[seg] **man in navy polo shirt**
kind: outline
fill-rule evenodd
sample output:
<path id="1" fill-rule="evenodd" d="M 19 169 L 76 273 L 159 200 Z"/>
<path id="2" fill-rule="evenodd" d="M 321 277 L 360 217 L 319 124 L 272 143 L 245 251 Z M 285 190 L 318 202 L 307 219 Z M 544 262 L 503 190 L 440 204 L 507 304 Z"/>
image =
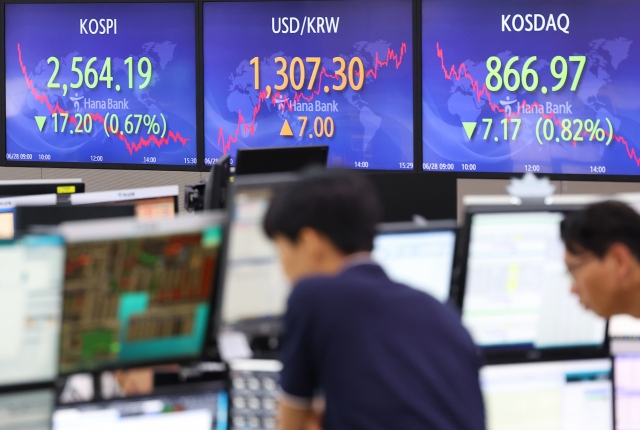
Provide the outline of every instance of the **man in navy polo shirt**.
<path id="1" fill-rule="evenodd" d="M 292 184 L 275 197 L 264 220 L 264 229 L 277 245 L 285 273 L 295 285 L 288 301 L 281 355 L 283 366 L 281 377 L 282 396 L 278 407 L 281 430 L 299 430 L 309 428 L 314 419 L 312 400 L 318 396 L 324 398 L 326 406 L 322 418 L 323 429 L 403 430 L 422 429 L 485 429 L 483 402 L 479 386 L 480 359 L 472 341 L 456 313 L 427 294 L 390 280 L 381 268 L 370 260 L 376 224 L 381 220 L 381 209 L 374 190 L 366 178 L 353 172 L 334 170 L 307 171 L 301 180 Z M 420 190 L 397 190 L 408 193 Z"/>

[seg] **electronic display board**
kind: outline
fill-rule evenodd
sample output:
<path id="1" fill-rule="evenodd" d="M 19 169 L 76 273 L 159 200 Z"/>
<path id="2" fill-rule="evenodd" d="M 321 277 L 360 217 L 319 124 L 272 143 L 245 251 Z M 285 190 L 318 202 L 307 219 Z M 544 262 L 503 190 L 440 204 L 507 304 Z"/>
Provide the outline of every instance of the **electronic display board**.
<path id="1" fill-rule="evenodd" d="M 614 0 L 512 2 L 460 0 L 454 1 L 424 0 L 422 4 L 422 43 L 423 170 L 464 172 L 572 174 L 591 175 L 640 175 L 640 102 L 640 80 L 637 72 L 640 68 L 640 33 L 637 22 L 640 6 L 637 2 Z"/>
<path id="2" fill-rule="evenodd" d="M 109 164 L 129 165 L 188 166 L 197 167 L 196 113 L 196 23 L 194 2 L 176 3 L 107 3 L 5 4 L 6 144 L 6 158 L 7 162 Z"/>
<path id="3" fill-rule="evenodd" d="M 408 0 L 388 0 L 374 1 L 348 0 L 344 1 L 206 2 L 203 7 L 205 118 L 205 165 L 212 165 L 222 154 L 231 154 L 233 159 L 238 148 L 257 148 L 308 145 L 326 145 L 330 147 L 328 165 L 364 169 L 413 169 L 413 72 L 412 49 L 412 2 Z"/>

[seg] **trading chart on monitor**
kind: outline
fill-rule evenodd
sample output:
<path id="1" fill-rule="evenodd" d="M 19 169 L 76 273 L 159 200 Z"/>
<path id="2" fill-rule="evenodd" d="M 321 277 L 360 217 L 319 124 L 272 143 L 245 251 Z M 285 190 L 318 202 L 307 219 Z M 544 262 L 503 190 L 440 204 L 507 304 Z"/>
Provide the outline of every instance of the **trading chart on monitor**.
<path id="1" fill-rule="evenodd" d="M 233 162 L 238 148 L 261 148 L 279 146 L 326 145 L 330 147 L 328 165 L 361 169 L 413 169 L 412 3 L 406 0 L 350 1 L 209 2 L 204 4 L 205 135 L 205 165 L 212 165 L 222 154 L 230 154 Z"/>
<path id="2" fill-rule="evenodd" d="M 156 361 L 169 358 L 194 357 L 200 354 L 206 334 L 221 231 L 219 227 L 212 227 L 204 232 L 169 236 L 90 242 L 70 243 L 67 247 L 60 366 L 62 373 L 82 369 L 93 369 L 118 363 Z"/>
<path id="3" fill-rule="evenodd" d="M 599 175 L 640 175 L 640 106 L 637 102 L 640 86 L 637 71 L 640 67 L 640 34 L 635 17 L 640 13 L 640 3 L 625 0 L 543 1 L 512 4 L 494 0 L 480 2 L 469 0 L 454 2 L 439 0 L 424 0 L 423 5 L 423 122 L 424 170 L 433 171 L 578 174 Z"/>
<path id="4" fill-rule="evenodd" d="M 59 4 L 5 4 L 6 128 L 6 160 L 13 162 L 65 162 L 93 164 L 114 164 L 192 166 L 197 165 L 196 134 L 195 5 L 191 3 L 125 3 Z"/>

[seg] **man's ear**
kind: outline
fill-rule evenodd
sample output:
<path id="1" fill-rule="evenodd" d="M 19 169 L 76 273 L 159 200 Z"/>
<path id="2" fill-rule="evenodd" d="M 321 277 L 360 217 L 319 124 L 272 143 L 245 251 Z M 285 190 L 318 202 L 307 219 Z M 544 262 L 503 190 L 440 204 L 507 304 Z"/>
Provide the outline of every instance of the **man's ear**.
<path id="1" fill-rule="evenodd" d="M 307 250 L 310 250 L 319 248 L 323 238 L 321 234 L 316 230 L 310 227 L 303 227 L 299 232 L 297 240 L 297 245 Z"/>
<path id="2" fill-rule="evenodd" d="M 629 277 L 633 268 L 634 264 L 638 264 L 637 260 L 627 246 L 621 243 L 614 243 L 607 252 L 605 256 L 615 267 L 614 272 L 620 281 L 615 284 L 626 287 L 629 282 L 622 282 Z"/>
<path id="3" fill-rule="evenodd" d="M 328 253 L 332 253 L 337 251 L 328 237 L 322 233 L 310 227 L 305 227 L 300 230 L 298 237 L 297 245 L 307 253 L 311 258 L 320 259 L 324 259 Z"/>

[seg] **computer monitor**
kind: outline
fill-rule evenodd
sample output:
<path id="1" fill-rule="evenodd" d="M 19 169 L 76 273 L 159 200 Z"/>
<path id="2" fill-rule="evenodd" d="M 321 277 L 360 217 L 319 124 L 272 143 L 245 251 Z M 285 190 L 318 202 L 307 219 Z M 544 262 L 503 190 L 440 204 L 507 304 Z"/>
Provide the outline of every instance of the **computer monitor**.
<path id="1" fill-rule="evenodd" d="M 85 371 L 155 363 L 169 363 L 200 358 L 207 339 L 219 248 L 221 243 L 223 215 L 212 213 L 151 221 L 123 219 L 72 222 L 63 224 L 58 228 L 66 241 L 66 254 L 59 370 L 64 374 Z"/>
<path id="2" fill-rule="evenodd" d="M 303 146 L 271 148 L 246 148 L 237 150 L 237 156 L 235 164 L 235 175 L 260 174 L 295 172 L 311 165 L 315 165 L 326 166 L 329 152 L 329 146 Z"/>
<path id="3" fill-rule="evenodd" d="M 15 230 L 15 208 L 0 208 L 0 240 L 9 240 L 14 238 Z"/>
<path id="4" fill-rule="evenodd" d="M 50 430 L 54 405 L 54 389 L 34 389 L 15 392 L 0 394 L 0 428 L 8 430 Z"/>
<path id="5" fill-rule="evenodd" d="M 576 210 L 576 207 L 528 207 L 471 207 L 467 215 L 461 261 L 461 278 L 459 299 L 462 311 L 462 319 L 478 346 L 485 348 L 487 353 L 504 353 L 536 350 L 540 353 L 553 354 L 563 352 L 567 348 L 598 354 L 606 352 L 606 321 L 580 305 L 577 297 L 570 293 L 571 281 L 563 260 L 564 250 L 559 227 L 566 211 Z"/>
<path id="6" fill-rule="evenodd" d="M 53 430 L 123 430 L 138 429 L 171 430 L 179 429 L 190 430 L 226 430 L 228 421 L 228 395 L 221 381 L 196 384 L 179 384 L 161 394 L 157 393 L 140 398 L 117 400 L 57 408 L 53 415 Z"/>
<path id="7" fill-rule="evenodd" d="M 617 338 L 636 339 L 640 340 L 640 319 L 627 315 L 615 315 L 609 319 L 608 333 L 611 338 Z"/>
<path id="8" fill-rule="evenodd" d="M 19 232 L 26 232 L 35 227 L 40 226 L 55 226 L 68 221 L 75 221 L 99 219 L 129 217 L 135 216 L 135 206 L 131 205 L 103 206 L 91 206 L 44 206 L 40 207 L 26 206 L 21 206 L 14 209 L 15 215 L 15 230 Z M 0 209 L 0 227 L 2 220 L 2 209 Z"/>
<path id="9" fill-rule="evenodd" d="M 8 240 L 13 239 L 16 231 L 15 220 L 16 206 L 40 206 L 53 205 L 57 204 L 57 194 L 47 194 L 45 195 L 20 196 L 0 198 L 0 240 Z"/>
<path id="10" fill-rule="evenodd" d="M 290 286 L 283 272 L 278 259 L 276 248 L 263 232 L 262 222 L 272 198 L 280 187 L 297 179 L 296 175 L 258 175 L 250 177 L 238 177 L 232 187 L 230 210 L 231 215 L 225 247 L 224 273 L 222 283 L 219 318 L 221 326 L 240 330 L 252 334 L 262 334 L 269 335 L 279 332 L 280 319 L 284 314 Z"/>
<path id="11" fill-rule="evenodd" d="M 203 209 L 206 210 L 223 209 L 226 207 L 229 183 L 231 179 L 230 175 L 231 163 L 231 159 L 229 155 L 224 155 L 215 162 L 212 167 L 204 190 L 204 202 Z"/>
<path id="12" fill-rule="evenodd" d="M 544 429 L 613 430 L 613 392 L 611 359 L 597 359 L 541 362 L 484 366 L 480 372 L 480 381 L 485 404 L 487 430 Z"/>
<path id="13" fill-rule="evenodd" d="M 3 242 L 0 247 L 0 325 L 2 332 L 0 350 L 0 387 L 33 384 L 53 381 L 56 375 L 60 325 L 61 293 L 64 274 L 64 247 L 62 238 L 57 236 L 34 235 L 11 241 Z"/>
<path id="14" fill-rule="evenodd" d="M 614 358 L 614 377 L 615 399 L 615 413 L 616 427 L 619 429 L 640 429 L 640 354 L 624 354 L 618 355 Z"/>
<path id="15" fill-rule="evenodd" d="M 3 153 L 0 159 L 6 165 L 40 167 L 104 168 L 197 170 L 199 148 L 203 138 L 198 131 L 200 120 L 198 94 L 204 92 L 198 83 L 199 69 L 198 4 L 194 1 L 107 1 L 65 2 L 46 0 L 35 3 L 10 0 L 3 4 L 3 54 L 2 61 L 5 111 L 2 130 Z M 171 23 L 169 29 L 161 23 Z"/>
<path id="16" fill-rule="evenodd" d="M 50 180 L 10 180 L 0 181 L 0 197 L 25 196 L 33 195 L 56 194 L 66 195 L 69 194 L 84 193 L 85 189 L 85 185 L 81 179 L 52 179 Z"/>
<path id="17" fill-rule="evenodd" d="M 178 206 L 179 186 L 175 185 L 167 186 L 109 191 L 88 193 L 71 196 L 71 205 L 134 205 L 137 219 L 150 219 L 173 218 L 179 209 Z"/>
<path id="18" fill-rule="evenodd" d="M 383 212 L 383 222 L 387 223 L 412 221 L 414 216 L 418 215 L 430 221 L 437 220 L 449 220 L 457 218 L 457 179 L 453 176 L 443 174 L 435 181 L 433 176 L 424 174 L 420 172 L 398 172 L 366 171 L 366 175 L 372 183 L 382 204 Z"/>
<path id="19" fill-rule="evenodd" d="M 454 262 L 457 229 L 456 223 L 452 221 L 438 223 L 429 227 L 413 226 L 404 223 L 388 224 L 383 226 L 375 238 L 372 256 L 375 261 L 380 264 L 387 274 L 393 281 L 405 284 L 429 294 L 444 303 L 449 300 Z"/>

